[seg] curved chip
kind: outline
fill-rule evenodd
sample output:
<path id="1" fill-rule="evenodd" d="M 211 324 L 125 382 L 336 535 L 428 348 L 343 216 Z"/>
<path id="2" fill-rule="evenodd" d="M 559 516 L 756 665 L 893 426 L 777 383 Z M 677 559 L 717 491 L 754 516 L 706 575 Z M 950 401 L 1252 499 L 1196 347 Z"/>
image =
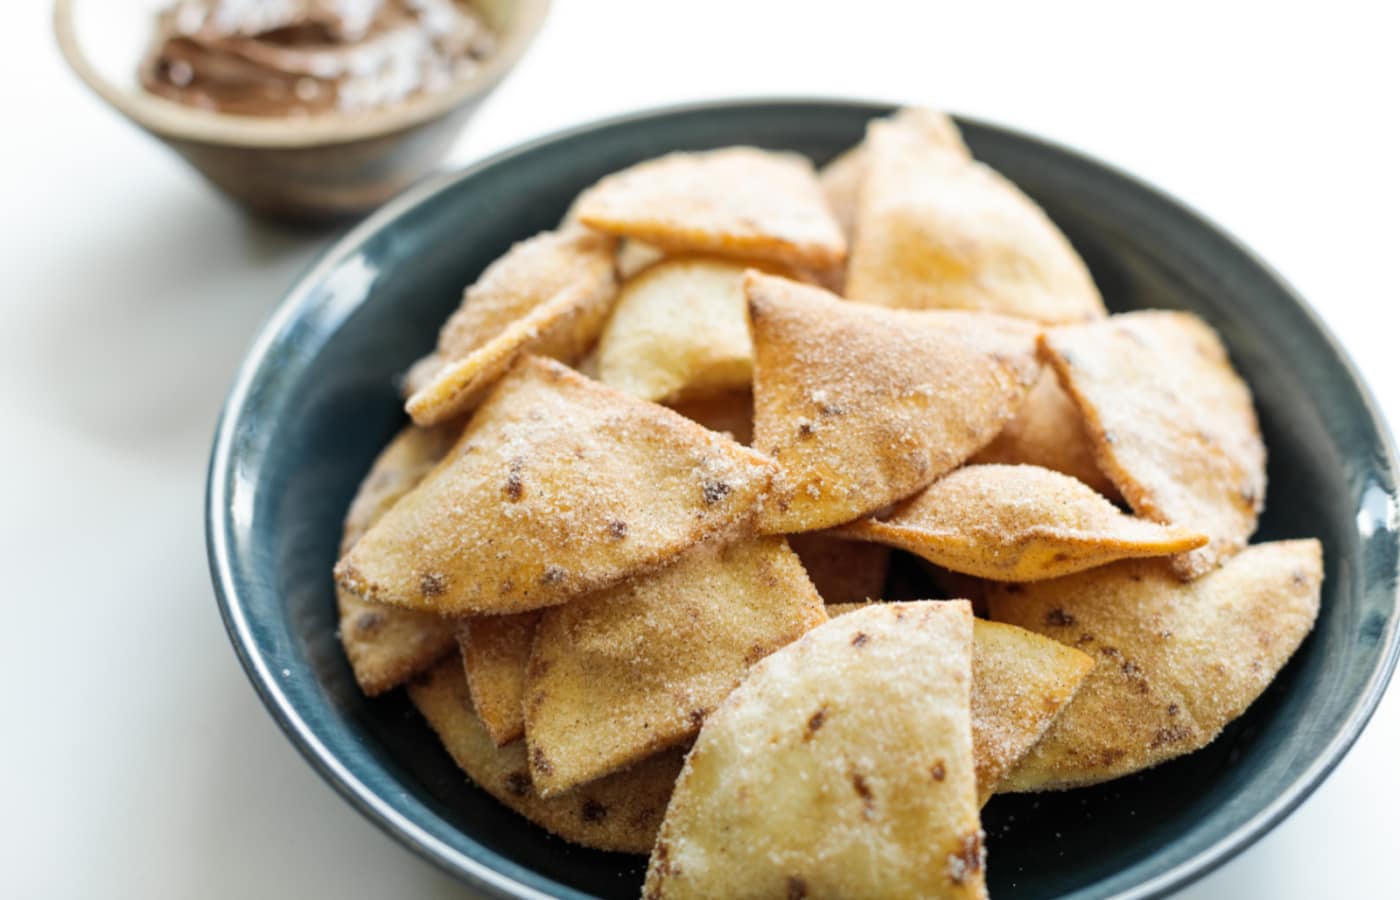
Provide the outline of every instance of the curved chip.
<path id="1" fill-rule="evenodd" d="M 780 533 L 814 530 L 842 524 L 907 497 L 954 468 L 991 440 L 1015 414 L 1040 370 L 1033 352 L 1037 326 L 1020 320 L 980 313 L 891 310 L 849 303 L 823 290 L 754 272 L 746 280 L 755 346 L 755 446 L 778 461 L 782 469 L 758 522 L 763 532 Z"/>
<path id="2" fill-rule="evenodd" d="M 533 781 L 545 797 L 594 779 L 694 737 L 708 713 L 741 681 L 751 665 L 827 619 L 822 602 L 797 559 L 781 536 L 697 549 L 661 571 L 543 613 L 528 670 L 526 692 L 526 730 Z"/>
<path id="3" fill-rule="evenodd" d="M 762 661 L 705 723 L 679 779 L 651 857 L 643 896 L 652 899 L 701 897 L 985 897 L 982 835 L 978 819 L 970 721 L 972 618 L 966 603 L 879 604 L 833 620 Z"/>
<path id="4" fill-rule="evenodd" d="M 698 542 L 739 529 L 749 522 L 773 477 L 773 462 L 671 411 L 602 386 L 553 361 L 527 355 L 476 412 L 447 459 L 379 521 L 336 566 L 337 584 L 365 599 L 454 615 L 502 614 L 556 605 L 660 566 Z"/>
<path id="5" fill-rule="evenodd" d="M 651 849 L 684 757 L 683 751 L 673 750 L 645 760 L 627 770 L 550 799 L 541 798 L 530 779 L 524 742 L 497 748 L 473 707 L 459 659 L 445 660 L 420 680 L 408 686 L 409 697 L 436 733 L 453 759 L 470 779 L 504 805 L 562 839 L 591 848 L 643 855 Z"/>
<path id="6" fill-rule="evenodd" d="M 1153 766 L 1206 746 L 1262 693 L 1311 629 L 1318 610 L 1322 577 L 1321 545 L 1313 539 L 1252 545 L 1213 572 L 1186 584 L 1175 578 L 1164 561 L 1130 560 L 1053 581 L 991 587 L 988 599 L 991 616 L 1072 645 L 1095 657 L 1098 663 L 1042 740 L 1002 782 L 1002 791 L 1031 791 L 1070 788 L 1098 783 Z"/>
<path id="7" fill-rule="evenodd" d="M 979 310 L 1023 317 L 1049 323 L 1073 322 L 1103 317 L 1106 309 L 1087 269 L 1066 238 L 1036 204 L 997 172 L 954 151 L 918 130 L 879 120 L 870 123 L 864 147 L 869 169 L 863 181 L 847 273 L 846 296 L 855 301 L 899 308 Z"/>
<path id="8" fill-rule="evenodd" d="M 643 241 L 670 253 L 709 253 L 823 269 L 842 263 L 846 253 L 846 243 L 824 200 L 811 163 L 799 155 L 747 147 L 733 147 L 703 152 L 675 153 L 648 160 L 605 178 L 579 198 L 578 221 L 600 231 Z"/>
<path id="9" fill-rule="evenodd" d="M 1196 316 L 1183 312 L 1146 311 L 1119 315 L 1100 323 L 1056 329 L 1044 334 L 1042 347 L 1061 381 L 1084 415 L 1099 465 L 1138 515 L 1158 522 L 1182 525 L 1209 534 L 1209 545 L 1173 560 L 1174 571 L 1182 578 L 1200 577 L 1243 548 L 1255 529 L 1266 491 L 1265 450 L 1249 389 L 1231 367 L 1226 350 L 1213 330 Z"/>
<path id="10" fill-rule="evenodd" d="M 449 652 L 453 644 L 453 623 L 433 614 L 368 602 L 337 586 L 336 594 L 339 618 L 338 634 L 360 689 L 368 696 L 380 695 L 425 670 Z M 341 552 L 346 553 L 399 499 L 415 487 L 448 451 L 457 430 L 445 427 L 426 429 L 410 426 L 399 433 L 377 457 L 352 502 L 344 524 Z"/>
<path id="11" fill-rule="evenodd" d="M 540 612 L 532 611 L 513 615 L 477 616 L 460 620 L 457 635 L 467 681 L 475 709 L 495 743 L 501 747 L 525 736 L 524 703 L 526 673 Z"/>
<path id="12" fill-rule="evenodd" d="M 973 456 L 969 463 L 1034 465 L 1060 472 L 1077 479 L 1112 501 L 1120 499 L 1117 489 L 1098 466 L 1092 444 L 1078 408 L 1061 386 L 1054 371 L 1044 370 L 1017 415 L 1008 423 L 992 442 Z"/>
<path id="13" fill-rule="evenodd" d="M 788 542 L 797 555 L 816 589 L 826 604 L 854 603 L 883 595 L 890 564 L 890 549 L 878 544 L 850 540 L 828 532 L 811 532 L 789 536 Z"/>
<path id="14" fill-rule="evenodd" d="M 949 570 L 994 580 L 1020 582 L 1054 578 L 1126 558 L 1165 556 L 1201 547 L 1209 540 L 1204 534 L 1128 516 L 1077 479 L 1037 466 L 970 465 L 950 473 L 882 518 L 865 519 L 840 528 L 840 534 L 904 549 Z"/>
<path id="15" fill-rule="evenodd" d="M 407 401 L 406 410 L 417 424 L 431 425 L 460 416 L 478 405 L 488 388 L 503 376 L 521 354 L 528 352 L 572 362 L 587 351 L 602 328 L 617 292 L 613 255 L 616 241 L 579 227 L 554 232 L 546 232 L 515 245 L 506 255 L 490 265 L 466 292 L 461 305 L 442 328 L 436 352 L 439 368 L 429 377 L 422 361 L 410 371 L 407 382 L 417 387 Z"/>
<path id="16" fill-rule="evenodd" d="M 670 404 L 671 408 L 688 418 L 711 430 L 724 434 L 741 444 L 750 445 L 753 440 L 753 398 L 750 389 L 678 401 Z"/>
<path id="17" fill-rule="evenodd" d="M 647 400 L 669 402 L 685 398 L 747 389 L 752 381 L 753 353 L 743 288 L 744 266 L 730 262 L 695 257 L 669 259 L 655 264 L 625 284 L 597 345 L 597 377 L 604 383 Z"/>

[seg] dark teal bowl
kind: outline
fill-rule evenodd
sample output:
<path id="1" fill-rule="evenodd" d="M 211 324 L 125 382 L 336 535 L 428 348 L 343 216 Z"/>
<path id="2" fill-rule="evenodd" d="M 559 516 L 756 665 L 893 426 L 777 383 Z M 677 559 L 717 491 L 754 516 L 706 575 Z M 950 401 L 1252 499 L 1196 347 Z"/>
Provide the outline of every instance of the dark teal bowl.
<path id="1" fill-rule="evenodd" d="M 573 195 L 606 173 L 662 152 L 742 143 L 800 151 L 821 162 L 860 139 L 865 122 L 890 107 L 856 102 L 762 101 L 706 104 L 629 116 L 537 141 L 411 191 L 351 232 L 299 281 L 252 348 L 227 403 L 213 448 L 207 498 L 208 550 L 213 581 L 231 641 L 268 709 L 314 767 L 362 813 L 419 854 L 493 895 L 637 897 L 645 860 L 572 847 L 532 827 L 466 781 L 400 693 L 369 702 L 359 694 L 338 644 L 331 575 L 344 509 L 372 459 L 403 421 L 393 379 L 427 348 L 466 284 L 514 241 L 556 224 Z M 995 798 L 985 811 L 993 897 L 1156 897 L 1197 878 L 1258 839 L 1310 794 L 1351 746 L 1378 702 L 1397 656 L 1397 460 L 1379 412 L 1345 353 L 1301 299 L 1239 243 L 1168 197 L 1093 160 L 1015 132 L 964 119 L 960 124 L 975 154 L 1014 180 L 1057 220 L 1087 261 L 1112 310 L 1162 307 L 1195 310 L 1219 329 L 1256 397 L 1269 449 L 1270 489 L 1259 540 L 1316 535 L 1325 544 L 1326 582 L 1318 626 L 1273 686 L 1207 750 L 1139 776 L 1066 794 Z"/>

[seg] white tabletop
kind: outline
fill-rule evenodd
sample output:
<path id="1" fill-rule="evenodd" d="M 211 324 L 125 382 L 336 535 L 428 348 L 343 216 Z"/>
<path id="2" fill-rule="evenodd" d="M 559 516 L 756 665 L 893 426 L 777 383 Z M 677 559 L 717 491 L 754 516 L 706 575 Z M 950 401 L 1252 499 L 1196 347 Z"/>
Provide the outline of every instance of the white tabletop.
<path id="1" fill-rule="evenodd" d="M 324 238 L 253 224 L 219 198 L 179 161 L 110 113 L 65 71 L 47 33 L 46 2 L 7 2 L 0 75 L 5 108 L 0 226 L 0 541 L 14 622 L 0 630 L 0 666 L 13 702 L 0 757 L 5 814 L 0 820 L 0 896 L 95 898 L 465 896 L 463 888 L 377 831 L 332 792 L 284 740 L 240 671 L 218 620 L 205 565 L 201 509 L 207 451 L 219 406 L 247 343 Z M 451 157 L 456 164 L 573 122 L 682 99 L 761 94 L 847 95 L 931 104 L 1007 123 L 1080 147 L 1169 189 L 1252 245 L 1309 298 L 1354 355 L 1393 421 L 1400 421 L 1400 355 L 1395 348 L 1398 189 L 1394 33 L 1366 13 L 1382 5 L 1341 1 L 1293 12 L 1294 4 L 934 4 L 865 0 L 813 18 L 817 2 L 710 2 L 678 4 L 562 0 L 532 53 L 474 121 Z M 1400 797 L 1400 691 L 1392 691 L 1357 746 L 1311 800 L 1259 844 L 1182 895 L 1197 900 L 1232 897 L 1382 896 L 1395 861 L 1393 806 Z"/>

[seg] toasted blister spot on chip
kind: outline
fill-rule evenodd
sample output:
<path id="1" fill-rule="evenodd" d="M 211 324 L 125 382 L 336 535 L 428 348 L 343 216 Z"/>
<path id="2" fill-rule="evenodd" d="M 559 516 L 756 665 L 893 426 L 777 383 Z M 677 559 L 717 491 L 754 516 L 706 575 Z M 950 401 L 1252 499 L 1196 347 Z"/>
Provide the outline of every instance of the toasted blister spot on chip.
<path id="1" fill-rule="evenodd" d="M 772 461 L 671 411 L 602 386 L 553 361 L 527 355 L 475 413 L 453 452 L 375 525 L 337 566 L 338 584 L 363 598 L 452 615 L 492 615 L 553 606 L 659 567 L 700 542 L 730 534 L 751 519 L 776 470 Z M 427 597 L 419 590 L 423 571 L 440 575 L 445 592 Z M 501 490 L 513 470 L 522 486 L 519 499 L 509 502 Z M 618 540 L 607 523 L 627 522 L 626 540 Z"/>
<path id="2" fill-rule="evenodd" d="M 1037 466 L 971 465 L 952 472 L 883 517 L 860 520 L 838 530 L 843 535 L 901 548 L 952 571 L 999 581 L 1033 581 L 1057 577 L 1126 558 L 1166 556 L 1200 547 L 1209 540 L 1204 534 L 1129 516 L 1078 480 Z"/>
<path id="3" fill-rule="evenodd" d="M 1209 325 L 1193 315 L 1181 312 L 1147 311 L 1113 316 L 1104 322 L 1053 329 L 1044 335 L 1041 349 L 1083 414 L 1099 465 L 1135 511 L 1147 519 L 1203 531 L 1211 543 L 1174 559 L 1174 570 L 1183 578 L 1199 577 L 1242 549 L 1254 531 L 1266 492 L 1265 450 L 1249 389 L 1232 368 L 1224 346 Z"/>
<path id="4" fill-rule="evenodd" d="M 984 897 L 971 725 L 972 619 L 967 603 L 926 602 L 870 606 L 825 624 L 760 662 L 707 720 L 687 760 L 666 815 L 649 868 L 644 896 L 659 898 L 750 896 L 874 897 Z M 941 783 L 929 777 L 935 759 L 944 767 Z M 869 636 L 863 648 L 851 646 L 857 632 Z M 954 857 L 967 862 L 955 871 L 947 862 Z"/>
<path id="5" fill-rule="evenodd" d="M 506 255 L 489 266 L 465 294 L 462 304 L 442 328 L 434 357 L 439 363 L 431 374 L 420 360 L 405 381 L 414 387 L 405 407 L 416 423 L 428 425 L 446 421 L 472 411 L 493 384 L 505 374 L 520 355 L 529 352 L 573 363 L 587 352 L 601 331 L 618 292 L 613 263 L 614 239 L 575 227 L 541 234 L 515 245 Z"/>
<path id="6" fill-rule="evenodd" d="M 732 147 L 709 151 L 672 154 L 649 160 L 604 178 L 579 200 L 579 221 L 593 229 L 643 241 L 670 253 L 707 253 L 821 269 L 838 265 L 845 259 L 846 242 L 825 201 L 811 163 L 801 156 L 746 147 Z"/>
<path id="7" fill-rule="evenodd" d="M 575 791 L 545 799 L 540 796 L 529 775 L 526 745 L 520 741 L 498 748 L 473 706 L 460 659 L 454 657 L 444 661 L 407 688 L 411 700 L 438 735 L 449 754 L 472 781 L 509 808 L 562 839 L 596 849 L 638 854 L 650 852 L 684 756 L 680 749 L 663 752 Z"/>
<path id="8" fill-rule="evenodd" d="M 869 126 L 864 148 L 868 168 L 861 185 L 845 285 L 846 297 L 859 302 L 908 309 L 962 309 L 1001 313 L 1049 323 L 1073 322 L 1103 317 L 1106 309 L 1088 270 L 1066 238 L 1037 205 L 1001 175 L 905 122 L 876 120 Z"/>
<path id="9" fill-rule="evenodd" d="M 982 313 L 893 310 L 849 303 L 820 289 L 753 272 L 746 279 L 755 343 L 755 447 L 777 460 L 782 470 L 758 521 L 761 530 L 772 532 L 810 531 L 842 524 L 907 497 L 956 467 L 992 439 L 1018 410 L 1039 371 L 1034 348 L 1038 327 L 1022 320 Z M 799 423 L 814 424 L 815 438 L 806 440 L 799 432 Z"/>
<path id="10" fill-rule="evenodd" d="M 535 783 L 544 795 L 565 791 L 695 736 L 706 715 L 738 684 L 752 664 L 827 620 L 823 605 L 798 560 L 780 536 L 692 550 L 666 568 L 543 613 L 528 670 L 525 707 L 527 741 L 551 761 L 550 772 L 533 771 Z"/>
<path id="11" fill-rule="evenodd" d="M 1022 585 L 1014 596 L 994 587 L 988 597 L 991 616 L 1098 655 L 1098 663 L 1037 745 L 1001 782 L 1001 791 L 1028 791 L 1069 788 L 1101 782 L 1153 766 L 1205 746 L 1261 694 L 1311 630 L 1318 610 L 1322 577 L 1321 545 L 1313 539 L 1252 545 L 1204 577 L 1182 583 L 1164 560 L 1129 560 L 1059 579 Z M 1296 570 L 1305 574 L 1301 583 L 1291 577 Z"/>
<path id="12" fill-rule="evenodd" d="M 539 615 L 538 611 L 509 615 L 471 617 L 460 620 L 457 634 L 465 672 L 474 707 L 495 743 L 501 746 L 524 737 L 524 706 L 526 673 Z"/>

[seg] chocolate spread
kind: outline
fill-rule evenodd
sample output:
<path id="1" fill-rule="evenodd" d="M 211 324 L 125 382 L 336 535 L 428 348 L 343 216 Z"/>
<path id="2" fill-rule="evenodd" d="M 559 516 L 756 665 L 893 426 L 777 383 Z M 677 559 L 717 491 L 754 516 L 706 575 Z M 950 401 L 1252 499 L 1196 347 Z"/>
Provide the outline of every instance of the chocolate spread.
<path id="1" fill-rule="evenodd" d="M 252 116 L 297 116 L 336 112 L 351 113 L 386 107 L 422 93 L 438 91 L 471 74 L 494 48 L 495 36 L 474 10 L 459 0 L 182 0 L 159 15 L 155 39 L 140 74 L 146 90 L 182 103 L 223 113 Z"/>

